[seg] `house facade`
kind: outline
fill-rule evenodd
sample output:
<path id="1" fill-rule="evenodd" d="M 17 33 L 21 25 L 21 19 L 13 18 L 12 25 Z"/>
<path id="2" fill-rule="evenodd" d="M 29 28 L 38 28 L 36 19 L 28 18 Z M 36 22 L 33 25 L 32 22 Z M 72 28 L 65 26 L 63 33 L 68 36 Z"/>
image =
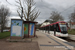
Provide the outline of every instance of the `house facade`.
<path id="1" fill-rule="evenodd" d="M 73 22 L 70 23 L 69 21 L 68 26 L 69 28 L 74 29 L 75 29 L 75 23 Z"/>
<path id="2" fill-rule="evenodd" d="M 43 22 L 41 26 L 42 27 L 47 25 L 50 24 L 50 20 L 47 20 Z"/>

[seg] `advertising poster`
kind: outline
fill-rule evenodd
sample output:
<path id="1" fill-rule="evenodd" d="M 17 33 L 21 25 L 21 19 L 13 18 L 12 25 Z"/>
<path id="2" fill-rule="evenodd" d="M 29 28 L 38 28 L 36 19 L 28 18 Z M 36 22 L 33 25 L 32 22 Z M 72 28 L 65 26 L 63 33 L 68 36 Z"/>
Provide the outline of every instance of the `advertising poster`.
<path id="1" fill-rule="evenodd" d="M 24 34 L 28 34 L 28 24 L 24 24 Z"/>
<path id="2" fill-rule="evenodd" d="M 30 28 L 29 33 L 29 35 L 34 35 L 34 24 L 32 23 L 30 23 L 29 30 Z"/>
<path id="3" fill-rule="evenodd" d="M 13 20 L 15 19 L 11 20 L 11 36 L 17 36 L 21 37 L 23 33 L 22 28 L 23 30 L 23 21 L 21 20 Z"/>

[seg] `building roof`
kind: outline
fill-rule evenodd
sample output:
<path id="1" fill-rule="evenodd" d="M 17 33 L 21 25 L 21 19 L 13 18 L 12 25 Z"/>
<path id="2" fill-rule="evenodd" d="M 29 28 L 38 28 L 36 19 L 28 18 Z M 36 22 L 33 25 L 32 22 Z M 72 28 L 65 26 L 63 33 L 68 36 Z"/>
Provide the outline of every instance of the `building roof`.
<path id="1" fill-rule="evenodd" d="M 70 23 L 73 25 L 75 25 L 75 23 L 73 22 Z"/>
<path id="2" fill-rule="evenodd" d="M 72 25 L 75 25 L 75 22 L 71 22 Z M 69 23 L 70 23 L 70 22 L 69 21 Z"/>
<path id="3" fill-rule="evenodd" d="M 56 21 L 48 20 L 43 21 L 45 22 L 54 23 Z"/>

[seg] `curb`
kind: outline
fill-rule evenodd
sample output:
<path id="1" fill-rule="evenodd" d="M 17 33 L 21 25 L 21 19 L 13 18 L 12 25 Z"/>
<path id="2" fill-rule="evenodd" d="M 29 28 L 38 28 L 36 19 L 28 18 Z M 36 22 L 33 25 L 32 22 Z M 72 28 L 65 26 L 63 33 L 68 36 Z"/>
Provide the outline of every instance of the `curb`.
<path id="1" fill-rule="evenodd" d="M 67 41 L 62 39 L 55 36 L 51 35 L 52 36 L 55 38 L 56 38 L 64 42 L 68 42 Z"/>
<path id="2" fill-rule="evenodd" d="M 53 35 L 51 35 L 47 33 L 43 32 L 43 33 L 54 37 L 55 38 L 56 38 L 64 42 L 68 42 L 67 41 L 57 37 Z"/>

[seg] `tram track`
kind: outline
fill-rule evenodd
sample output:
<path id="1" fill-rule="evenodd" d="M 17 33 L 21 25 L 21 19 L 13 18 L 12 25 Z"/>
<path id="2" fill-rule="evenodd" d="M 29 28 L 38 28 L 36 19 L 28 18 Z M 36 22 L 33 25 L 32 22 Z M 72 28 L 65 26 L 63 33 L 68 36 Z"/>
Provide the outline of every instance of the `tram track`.
<path id="1" fill-rule="evenodd" d="M 70 39 L 70 37 L 58 37 L 69 42 L 75 42 L 75 40 Z"/>

